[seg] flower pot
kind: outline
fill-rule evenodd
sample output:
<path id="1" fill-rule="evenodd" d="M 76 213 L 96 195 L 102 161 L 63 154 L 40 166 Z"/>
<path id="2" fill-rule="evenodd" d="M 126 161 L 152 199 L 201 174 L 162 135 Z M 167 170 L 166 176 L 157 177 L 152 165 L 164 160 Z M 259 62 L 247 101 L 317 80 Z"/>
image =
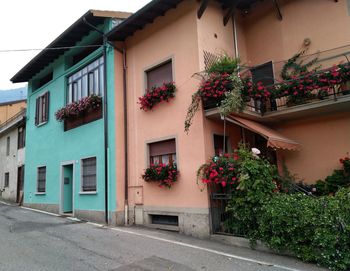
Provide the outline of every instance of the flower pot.
<path id="1" fill-rule="evenodd" d="M 91 109 L 91 110 L 87 112 L 83 115 L 84 123 L 85 124 L 102 118 L 103 113 L 102 110 L 102 106 L 99 106 L 99 107 Z"/>
<path id="2" fill-rule="evenodd" d="M 203 107 L 205 110 L 215 108 L 219 106 L 220 106 L 221 102 L 224 99 L 222 98 L 206 97 L 205 97 L 201 100 L 203 100 Z"/>

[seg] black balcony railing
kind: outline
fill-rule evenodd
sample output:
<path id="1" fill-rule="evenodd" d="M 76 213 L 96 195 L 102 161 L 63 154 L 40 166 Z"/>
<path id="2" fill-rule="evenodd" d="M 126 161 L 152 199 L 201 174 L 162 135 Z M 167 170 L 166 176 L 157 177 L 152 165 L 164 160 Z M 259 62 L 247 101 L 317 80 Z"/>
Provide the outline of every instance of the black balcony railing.
<path id="1" fill-rule="evenodd" d="M 272 97 L 270 98 L 250 98 L 246 100 L 246 110 L 258 113 L 262 115 L 268 112 L 271 112 L 283 110 L 294 107 L 294 106 L 311 104 L 312 103 L 324 101 L 331 100 L 337 101 L 339 97 L 350 95 L 350 88 L 345 88 L 345 85 L 343 86 L 339 84 L 329 88 L 328 90 L 324 90 L 323 89 L 321 93 L 318 89 L 311 91 L 308 95 L 294 99 L 289 95 L 282 95 L 277 98 Z"/>

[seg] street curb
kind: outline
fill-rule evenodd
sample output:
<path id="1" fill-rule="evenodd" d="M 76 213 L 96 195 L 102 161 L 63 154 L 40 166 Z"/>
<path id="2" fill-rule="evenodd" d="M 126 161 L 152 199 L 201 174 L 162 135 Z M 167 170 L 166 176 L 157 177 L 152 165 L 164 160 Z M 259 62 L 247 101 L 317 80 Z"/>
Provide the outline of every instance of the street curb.
<path id="1" fill-rule="evenodd" d="M 210 240 L 226 244 L 231 246 L 245 248 L 252 250 L 254 250 L 267 253 L 272 254 L 283 256 L 294 257 L 291 253 L 285 252 L 278 252 L 268 248 L 268 247 L 264 245 L 261 241 L 257 241 L 257 243 L 256 244 L 252 246 L 249 240 L 249 239 L 241 237 L 232 236 L 226 235 L 213 234 L 210 236 Z"/>

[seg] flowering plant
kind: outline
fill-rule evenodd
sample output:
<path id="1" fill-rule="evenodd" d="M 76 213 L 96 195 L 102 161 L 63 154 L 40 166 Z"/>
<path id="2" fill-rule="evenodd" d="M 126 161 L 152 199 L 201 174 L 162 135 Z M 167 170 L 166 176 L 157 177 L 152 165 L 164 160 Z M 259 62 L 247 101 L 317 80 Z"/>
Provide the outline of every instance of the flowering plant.
<path id="1" fill-rule="evenodd" d="M 177 181 L 178 173 L 177 167 L 175 163 L 171 164 L 156 164 L 158 165 L 153 164 L 146 168 L 144 173 L 141 177 L 147 182 L 159 182 L 159 187 L 166 187 L 170 189 L 173 184 L 173 183 Z"/>
<path id="2" fill-rule="evenodd" d="M 61 122 L 62 121 L 73 117 L 78 116 L 91 110 L 100 107 L 102 103 L 102 98 L 99 96 L 93 94 L 87 97 L 85 97 L 78 101 L 68 104 L 64 107 L 58 110 L 55 114 L 57 120 Z"/>
<path id="3" fill-rule="evenodd" d="M 206 98 L 222 98 L 224 97 L 226 92 L 230 91 L 232 88 L 232 84 L 229 73 L 218 74 L 214 73 L 215 74 L 211 74 L 207 80 L 202 81 L 198 91 L 200 96 Z"/>
<path id="4" fill-rule="evenodd" d="M 200 179 L 202 183 L 209 184 L 220 185 L 225 188 L 228 185 L 237 186 L 239 181 L 237 177 L 237 173 L 236 169 L 238 157 L 236 153 L 232 154 L 225 154 L 220 157 L 214 156 L 209 163 L 202 165 L 197 172 L 198 179 Z"/>
<path id="5" fill-rule="evenodd" d="M 140 97 L 139 98 L 140 109 L 141 109 L 145 111 L 151 110 L 155 105 L 163 101 L 169 102 L 170 99 L 175 97 L 176 86 L 175 86 L 174 82 L 167 82 L 169 83 L 165 83 L 160 87 L 152 87 L 151 90 L 146 90 L 146 94 Z"/>
<path id="6" fill-rule="evenodd" d="M 289 102 L 296 103 L 300 103 L 307 99 L 313 98 L 316 96 L 315 91 L 317 91 L 317 97 L 322 98 L 329 95 L 333 87 L 350 81 L 350 63 L 335 65 L 333 67 L 319 71 L 302 72 L 297 76 L 293 75 L 289 77 L 289 79 L 273 86 L 266 86 L 260 82 L 253 84 L 251 76 L 247 76 L 243 80 L 244 85 L 242 93 L 243 97 L 260 98 L 264 99 L 270 97 L 280 98 L 278 97 L 288 96 Z"/>

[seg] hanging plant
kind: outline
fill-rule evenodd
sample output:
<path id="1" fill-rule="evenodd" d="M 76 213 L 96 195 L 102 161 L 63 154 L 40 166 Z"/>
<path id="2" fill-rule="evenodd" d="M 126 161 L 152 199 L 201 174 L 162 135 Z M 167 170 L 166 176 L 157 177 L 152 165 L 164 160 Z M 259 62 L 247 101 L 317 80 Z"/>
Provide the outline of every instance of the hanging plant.
<path id="1" fill-rule="evenodd" d="M 158 182 L 160 188 L 166 187 L 170 189 L 172 186 L 177 180 L 177 179 L 179 172 L 178 172 L 176 164 L 175 163 L 173 164 L 161 164 L 155 165 L 153 164 L 149 166 L 149 167 L 145 169 L 145 173 L 142 176 L 143 180 L 147 182 Z"/>
<path id="2" fill-rule="evenodd" d="M 146 111 L 150 110 L 157 104 L 163 101 L 169 102 L 169 100 L 175 97 L 176 86 L 175 86 L 174 82 L 167 82 L 169 83 L 165 83 L 160 87 L 152 87 L 151 90 L 146 90 L 146 94 L 139 98 L 140 109 Z"/>
<path id="3" fill-rule="evenodd" d="M 245 103 L 242 96 L 243 83 L 240 77 L 232 75 L 230 77 L 230 82 L 231 80 L 232 87 L 231 91 L 229 91 L 225 93 L 225 98 L 221 101 L 221 105 L 219 106 L 219 110 L 221 115 L 226 116 L 230 114 L 231 113 L 238 113 L 242 111 L 245 107 Z"/>
<path id="4" fill-rule="evenodd" d="M 197 92 L 192 95 L 192 100 L 190 105 L 188 109 L 185 121 L 185 132 L 188 133 L 191 125 L 193 117 L 198 110 L 202 100 L 206 104 L 213 104 L 219 108 L 221 114 L 226 115 L 233 112 L 239 112 L 243 110 L 245 104 L 242 98 L 242 92 L 243 84 L 241 78 L 235 74 L 230 74 L 224 73 L 222 74 L 210 74 L 208 79 L 202 81 L 199 88 Z"/>

